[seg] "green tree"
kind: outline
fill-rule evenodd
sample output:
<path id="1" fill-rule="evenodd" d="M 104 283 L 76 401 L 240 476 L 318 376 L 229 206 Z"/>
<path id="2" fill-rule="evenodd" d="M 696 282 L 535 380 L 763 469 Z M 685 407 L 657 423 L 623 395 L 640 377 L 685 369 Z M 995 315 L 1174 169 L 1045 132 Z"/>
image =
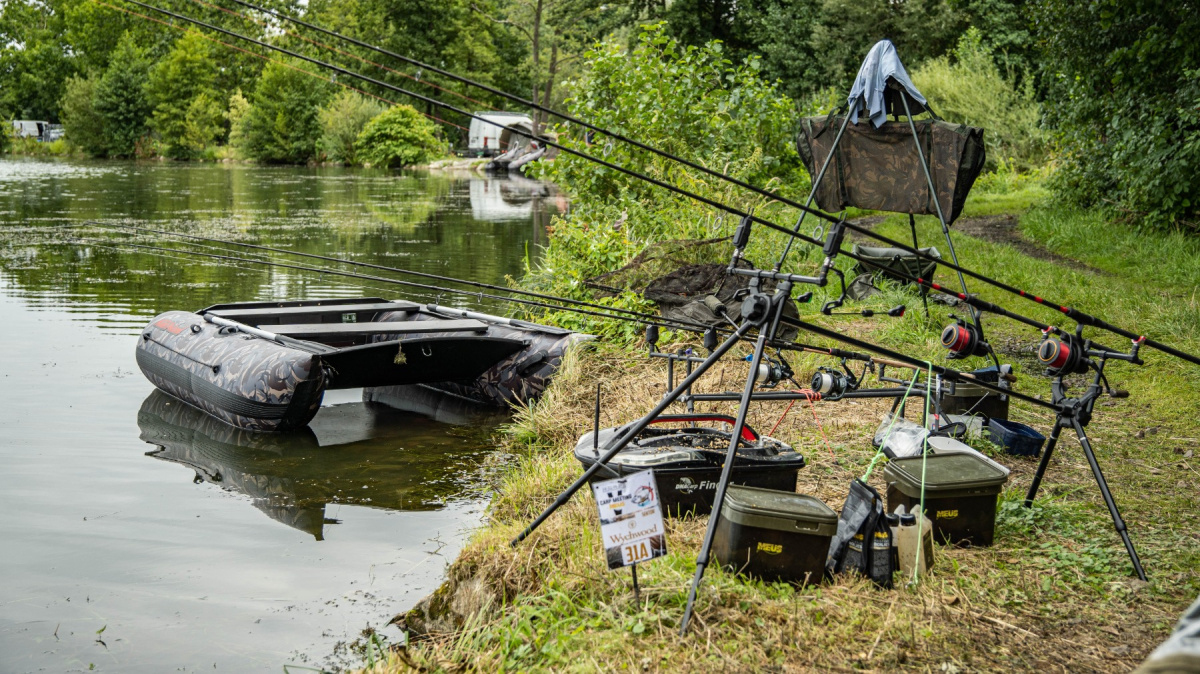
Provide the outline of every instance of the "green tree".
<path id="1" fill-rule="evenodd" d="M 146 134 L 151 108 L 145 89 L 149 74 L 150 64 L 143 51 L 135 44 L 131 34 L 126 34 L 114 50 L 108 67 L 95 86 L 93 106 L 103 121 L 103 139 L 104 155 L 112 157 L 129 157 L 134 155 L 139 142 Z"/>
<path id="2" fill-rule="evenodd" d="M 399 168 L 427 162 L 439 156 L 445 148 L 436 135 L 437 128 L 415 109 L 406 105 L 397 105 L 382 113 L 368 123 L 357 140 L 357 152 L 362 161 L 381 168 Z"/>
<path id="3" fill-rule="evenodd" d="M 249 157 L 267 162 L 288 163 L 305 163 L 316 157 L 316 144 L 321 135 L 319 110 L 329 96 L 330 88 L 328 84 L 302 70 L 300 62 L 286 64 L 273 62 L 264 69 L 251 100 L 251 107 L 240 121 L 244 150 Z"/>
<path id="4" fill-rule="evenodd" d="M 328 103 L 320 112 L 320 121 L 323 132 L 318 147 L 330 160 L 352 165 L 358 163 L 356 141 L 366 125 L 385 110 L 380 103 L 349 90 L 343 90 Z"/>
<path id="5" fill-rule="evenodd" d="M 152 125 L 159 136 L 167 156 L 178 158 L 192 158 L 221 133 L 223 119 L 214 86 L 217 75 L 217 65 L 210 52 L 209 42 L 197 31 L 190 31 L 177 41 L 167 56 L 156 64 L 150 72 L 146 90 L 153 108 Z"/>
<path id="6" fill-rule="evenodd" d="M 66 39 L 61 4 L 58 0 L 6 0 L 0 3 L 0 115 L 6 119 L 28 119 L 54 121 L 59 119 L 58 103 L 62 97 L 67 79 L 77 72 Z"/>
<path id="7" fill-rule="evenodd" d="M 65 92 L 60 102 L 63 123 L 66 140 L 91 155 L 102 156 L 107 152 L 104 129 L 104 120 L 94 105 L 97 77 L 83 77 L 76 75 L 68 79 L 65 86 Z"/>
<path id="8" fill-rule="evenodd" d="M 1194 4 L 1156 0 L 1100 0 L 1088 3 L 1048 0 L 1038 7 L 1036 31 L 1044 46 L 1049 88 L 1047 119 L 1056 126 L 1065 164 L 1056 176 L 1059 193 L 1081 204 L 1111 203 L 1150 226 L 1200 228 L 1200 39 L 1200 14 Z"/>
<path id="9" fill-rule="evenodd" d="M 241 154 L 249 157 L 247 145 L 245 121 L 251 106 L 250 102 L 244 97 L 241 91 L 237 90 L 230 97 L 227 111 L 225 115 L 229 125 L 229 132 L 228 145 Z"/>
<path id="10" fill-rule="evenodd" d="M 175 156 L 195 157 L 214 144 L 224 132 L 225 113 L 217 99 L 208 92 L 202 92 L 191 100 L 185 113 L 182 133 L 174 146 Z"/>

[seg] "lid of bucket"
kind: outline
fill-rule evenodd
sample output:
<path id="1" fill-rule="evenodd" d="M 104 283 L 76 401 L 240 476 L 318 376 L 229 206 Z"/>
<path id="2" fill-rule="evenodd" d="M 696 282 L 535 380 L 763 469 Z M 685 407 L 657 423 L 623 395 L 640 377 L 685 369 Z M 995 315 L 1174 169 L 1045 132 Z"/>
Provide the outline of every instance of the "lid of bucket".
<path id="1" fill-rule="evenodd" d="M 925 490 L 927 495 L 959 490 L 989 487 L 998 487 L 1007 481 L 1008 475 L 1002 468 L 981 456 L 966 452 L 949 452 L 928 455 L 924 458 Z M 906 492 L 920 493 L 922 479 L 922 456 L 895 458 L 889 462 L 884 471 L 885 479 L 897 483 Z"/>
<path id="2" fill-rule="evenodd" d="M 836 524 L 838 519 L 837 513 L 820 500 L 812 496 L 789 492 L 737 485 L 729 485 L 726 495 L 724 507 L 736 512 L 820 523 Z"/>

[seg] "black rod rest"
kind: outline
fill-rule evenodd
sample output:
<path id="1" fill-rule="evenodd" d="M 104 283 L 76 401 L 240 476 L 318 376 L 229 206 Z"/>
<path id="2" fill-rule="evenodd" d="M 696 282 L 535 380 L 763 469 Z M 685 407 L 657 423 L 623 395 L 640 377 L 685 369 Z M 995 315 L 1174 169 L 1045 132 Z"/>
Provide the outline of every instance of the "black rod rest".
<path id="1" fill-rule="evenodd" d="M 1127 525 L 1121 516 L 1096 457 L 1091 442 L 1084 430 L 1091 420 L 1096 400 L 1105 393 L 1115 398 L 1127 397 L 1128 392 L 1108 388 L 1104 373 L 1105 365 L 1109 359 L 1123 360 L 1139 365 L 1144 364 L 1137 355 L 1143 340 L 1135 340 L 1130 354 L 1104 349 L 1092 349 L 1090 340 L 1083 342 L 1087 367 L 1095 372 L 1093 380 L 1083 394 L 1077 397 L 1069 397 L 1067 385 L 1062 374 L 1057 374 L 1052 381 L 1052 401 L 1058 410 L 1053 428 L 1024 502 L 1024 507 L 1031 508 L 1047 470 L 1051 457 L 1059 439 L 1062 429 L 1069 427 L 1074 430 L 1098 486 L 1115 528 L 1124 545 L 1136 574 L 1140 580 L 1146 581 L 1147 577 L 1128 532 Z"/>

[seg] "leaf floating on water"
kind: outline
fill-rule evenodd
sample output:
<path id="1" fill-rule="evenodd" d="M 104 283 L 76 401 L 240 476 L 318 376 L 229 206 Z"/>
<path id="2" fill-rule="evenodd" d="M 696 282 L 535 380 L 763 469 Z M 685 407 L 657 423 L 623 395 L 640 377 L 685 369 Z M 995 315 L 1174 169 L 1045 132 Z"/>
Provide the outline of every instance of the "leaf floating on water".
<path id="1" fill-rule="evenodd" d="M 106 630 L 107 626 L 105 625 L 98 630 L 96 632 L 97 635 L 100 635 Z"/>

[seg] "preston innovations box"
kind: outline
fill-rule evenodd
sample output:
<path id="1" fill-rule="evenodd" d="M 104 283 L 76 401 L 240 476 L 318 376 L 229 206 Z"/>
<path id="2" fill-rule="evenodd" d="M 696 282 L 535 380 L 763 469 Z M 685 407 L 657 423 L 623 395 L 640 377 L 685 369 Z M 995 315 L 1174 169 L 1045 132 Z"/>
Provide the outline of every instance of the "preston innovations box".
<path id="1" fill-rule="evenodd" d="M 824 503 L 815 497 L 786 491 L 732 485 L 728 488 L 717 526 L 713 546 L 713 553 L 720 564 L 737 572 L 769 581 L 783 581 L 803 584 L 821 582 L 831 540 L 838 528 L 838 515 Z"/>
<path id="2" fill-rule="evenodd" d="M 707 427 L 659 428 L 650 427 L 639 434 L 604 467 L 594 475 L 593 480 L 606 480 L 649 469 L 654 470 L 661 505 L 668 516 L 711 513 L 715 493 L 731 438 L 731 432 Z M 746 424 L 743 431 L 730 483 L 794 492 L 798 470 L 806 465 L 804 457 L 786 444 L 765 436 L 761 437 Z M 591 431 L 579 440 L 573 452 L 586 471 L 604 453 L 606 445 L 626 427 L 600 429 L 598 444 Z M 717 414 L 661 415 L 654 423 L 693 423 L 717 421 L 733 424 L 733 417 Z"/>
<path id="3" fill-rule="evenodd" d="M 985 546 L 992 544 L 998 495 L 1008 478 L 1008 473 L 995 463 L 973 453 L 952 451 L 925 456 L 925 512 L 934 524 L 934 538 L 939 542 Z M 887 485 L 887 511 L 893 513 L 900 504 L 909 512 L 915 512 L 919 507 L 921 494 L 922 456 L 892 459 L 883 471 Z"/>

